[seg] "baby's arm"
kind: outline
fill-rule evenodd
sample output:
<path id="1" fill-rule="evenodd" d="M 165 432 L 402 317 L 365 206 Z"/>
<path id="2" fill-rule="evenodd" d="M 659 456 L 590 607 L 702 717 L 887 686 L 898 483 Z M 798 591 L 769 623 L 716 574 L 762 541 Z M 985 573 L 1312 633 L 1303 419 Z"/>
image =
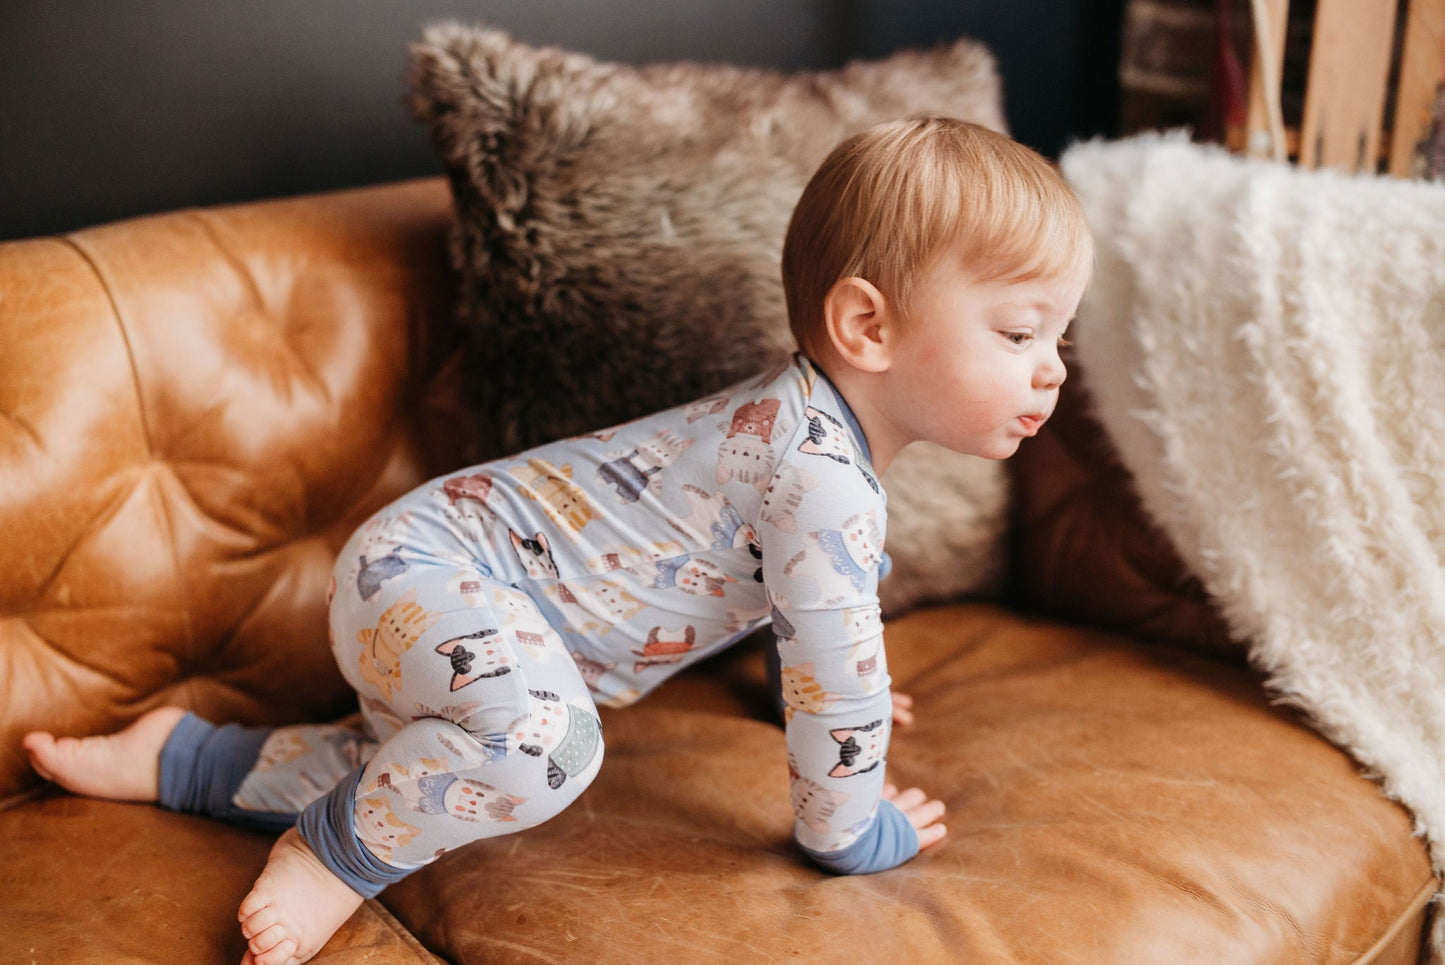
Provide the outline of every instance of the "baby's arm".
<path id="1" fill-rule="evenodd" d="M 794 466 L 816 477 L 785 519 L 767 515 L 759 526 L 764 579 L 772 599 L 798 844 L 819 866 L 836 873 L 869 873 L 897 866 L 942 837 L 942 805 L 915 788 L 902 792 L 885 787 L 886 750 L 895 717 L 911 718 L 907 697 L 895 704 L 890 692 L 876 589 L 882 540 L 883 501 L 854 464 L 825 458 L 802 459 Z"/>
<path id="2" fill-rule="evenodd" d="M 778 713 L 779 720 L 786 720 L 786 706 L 782 692 L 781 667 L 776 638 L 772 638 L 771 642 L 765 649 L 765 654 L 769 691 Z M 906 726 L 912 724 L 916 718 L 913 712 L 914 701 L 911 695 L 893 690 L 891 694 L 892 702 L 892 721 L 895 726 Z"/>

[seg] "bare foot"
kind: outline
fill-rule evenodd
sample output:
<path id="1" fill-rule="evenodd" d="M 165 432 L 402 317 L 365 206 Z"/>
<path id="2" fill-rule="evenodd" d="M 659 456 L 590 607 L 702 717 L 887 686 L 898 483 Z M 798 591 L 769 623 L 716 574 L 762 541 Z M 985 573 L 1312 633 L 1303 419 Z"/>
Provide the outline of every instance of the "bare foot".
<path id="1" fill-rule="evenodd" d="M 240 907 L 238 915 L 243 935 L 248 939 L 248 951 L 241 965 L 294 965 L 310 960 L 363 902 L 363 898 L 338 878 L 319 861 L 294 827 L 283 834 L 272 849 L 266 866 Z"/>
<path id="2" fill-rule="evenodd" d="M 153 802 L 157 801 L 159 784 L 159 754 L 166 740 L 186 711 L 177 707 L 163 707 L 148 712 L 121 731 L 109 735 L 80 738 L 66 737 L 58 739 L 48 732 L 31 732 L 22 739 L 36 773 L 75 794 L 115 800 Z"/>

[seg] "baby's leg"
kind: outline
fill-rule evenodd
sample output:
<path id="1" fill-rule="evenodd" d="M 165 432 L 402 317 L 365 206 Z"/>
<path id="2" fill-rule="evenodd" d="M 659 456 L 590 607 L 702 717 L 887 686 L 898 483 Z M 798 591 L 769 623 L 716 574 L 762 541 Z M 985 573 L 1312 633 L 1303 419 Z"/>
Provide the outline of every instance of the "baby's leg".
<path id="1" fill-rule="evenodd" d="M 601 763 L 601 731 L 591 699 L 573 659 L 524 593 L 483 579 L 458 579 L 456 564 L 409 559 L 405 580 L 388 581 L 381 593 L 372 584 L 366 607 L 347 600 L 349 587 L 343 583 L 333 607 L 333 633 L 340 667 L 357 688 L 373 730 L 386 738 L 370 761 L 305 810 L 298 821 L 299 838 L 283 840 L 239 912 L 257 965 L 279 965 L 312 957 L 344 918 L 317 914 L 318 899 L 358 902 L 446 852 L 472 841 L 533 826 L 559 813 L 588 785 Z"/>
<path id="2" fill-rule="evenodd" d="M 168 809 L 279 832 L 292 826 L 300 812 L 368 759 L 377 744 L 355 728 L 338 725 L 310 725 L 276 728 L 213 725 L 177 707 L 153 709 L 119 732 L 102 736 L 58 739 L 45 732 L 32 732 L 23 739 L 37 773 L 76 794 L 107 799 L 157 803 Z"/>
<path id="3" fill-rule="evenodd" d="M 355 729 L 334 725 L 313 725 L 273 729 L 214 726 L 178 708 L 163 708 L 147 713 L 126 729 L 110 736 L 57 740 L 47 733 L 28 734 L 24 741 L 38 773 L 77 794 L 123 800 L 155 802 L 169 809 L 201 814 L 272 831 L 288 829 L 272 850 L 267 868 L 288 867 L 295 882 L 310 880 L 313 887 L 302 890 L 309 918 L 329 937 L 354 911 L 363 899 L 318 862 L 293 829 L 297 814 L 368 759 L 377 744 Z M 263 917 L 251 922 L 248 939 L 269 923 Z M 256 962 L 250 950 L 246 960 Z"/>

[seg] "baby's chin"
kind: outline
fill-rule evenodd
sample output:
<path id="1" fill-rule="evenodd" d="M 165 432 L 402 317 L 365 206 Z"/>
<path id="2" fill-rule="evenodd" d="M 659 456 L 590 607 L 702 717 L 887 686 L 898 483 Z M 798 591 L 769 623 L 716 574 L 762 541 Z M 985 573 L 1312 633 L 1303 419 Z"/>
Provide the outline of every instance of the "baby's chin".
<path id="1" fill-rule="evenodd" d="M 1019 435 L 1001 433 L 982 440 L 972 440 L 960 445 L 946 446 L 958 453 L 996 461 L 1005 460 L 1016 453 L 1025 437 Z"/>

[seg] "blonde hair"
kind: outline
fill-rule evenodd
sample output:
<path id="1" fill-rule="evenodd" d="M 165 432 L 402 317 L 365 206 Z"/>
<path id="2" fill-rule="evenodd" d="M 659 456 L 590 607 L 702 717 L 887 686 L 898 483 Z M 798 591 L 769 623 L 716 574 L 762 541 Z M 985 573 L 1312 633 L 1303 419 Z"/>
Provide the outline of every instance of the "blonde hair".
<path id="1" fill-rule="evenodd" d="M 962 257 L 974 281 L 1011 281 L 1073 276 L 1085 284 L 1092 269 L 1093 247 L 1081 205 L 1056 168 L 1040 155 L 1000 133 L 963 121 L 930 114 L 882 124 L 839 143 L 810 180 L 792 214 L 783 249 L 782 272 L 790 324 L 801 351 L 816 360 L 829 345 L 822 309 L 829 291 L 841 278 L 863 277 L 879 289 L 906 322 L 916 277 L 948 249 Z"/>

